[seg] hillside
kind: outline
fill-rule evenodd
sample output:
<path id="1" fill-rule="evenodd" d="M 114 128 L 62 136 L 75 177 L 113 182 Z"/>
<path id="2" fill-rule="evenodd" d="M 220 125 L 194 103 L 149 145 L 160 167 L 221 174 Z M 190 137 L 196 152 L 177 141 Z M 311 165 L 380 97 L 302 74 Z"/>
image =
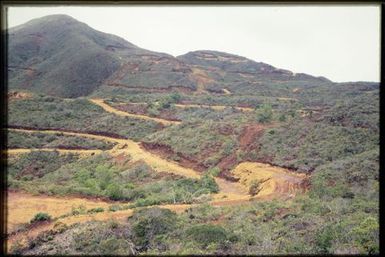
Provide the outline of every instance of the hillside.
<path id="1" fill-rule="evenodd" d="M 188 80 L 186 73 L 189 69 L 184 66 L 170 55 L 152 52 L 140 48 L 116 36 L 97 31 L 69 16 L 63 15 L 53 15 L 33 20 L 20 26 L 8 30 L 9 40 L 9 61 L 8 65 L 10 88 L 21 88 L 44 92 L 51 95 L 66 97 L 75 97 L 88 95 L 103 83 L 110 85 L 122 84 L 129 80 L 128 86 L 150 86 L 146 80 L 167 86 L 186 84 L 190 87 L 194 87 L 192 83 L 183 83 Z"/>
<path id="2" fill-rule="evenodd" d="M 357 82 L 335 83 L 325 78 L 295 73 L 232 54 L 206 50 L 196 51 L 175 57 L 142 49 L 118 37 L 97 31 L 66 15 L 54 15 L 36 19 L 10 30 L 9 63 L 10 90 L 8 94 L 7 155 L 7 192 L 8 196 L 7 253 L 23 255 L 128 255 L 262 255 L 379 254 L 379 98 L 380 84 L 373 82 Z"/>
<path id="3" fill-rule="evenodd" d="M 191 65 L 205 68 L 212 71 L 222 71 L 234 75 L 238 75 L 244 78 L 248 78 L 263 79 L 273 81 L 285 81 L 289 80 L 294 81 L 299 81 L 301 80 L 310 82 L 332 82 L 324 77 L 313 77 L 313 76 L 301 73 L 297 74 L 287 70 L 279 69 L 262 62 L 256 62 L 247 58 L 222 52 L 214 51 L 195 51 L 176 57 L 179 59 Z"/>
<path id="4" fill-rule="evenodd" d="M 140 48 L 116 36 L 97 31 L 69 16 L 63 15 L 52 15 L 33 20 L 9 30 L 9 60 L 8 67 L 10 88 L 21 88 L 56 96 L 67 97 L 87 96 L 102 86 L 141 90 L 148 92 L 168 92 L 174 90 L 181 92 L 192 92 L 201 93 L 208 92 L 221 94 L 232 93 L 246 93 L 251 90 L 258 91 L 285 82 L 291 85 L 308 85 L 331 83 L 328 79 L 315 77 L 305 74 L 296 74 L 290 71 L 279 69 L 267 64 L 253 61 L 243 57 L 215 51 L 201 51 L 191 52 L 175 58 L 168 54 L 158 53 Z"/>

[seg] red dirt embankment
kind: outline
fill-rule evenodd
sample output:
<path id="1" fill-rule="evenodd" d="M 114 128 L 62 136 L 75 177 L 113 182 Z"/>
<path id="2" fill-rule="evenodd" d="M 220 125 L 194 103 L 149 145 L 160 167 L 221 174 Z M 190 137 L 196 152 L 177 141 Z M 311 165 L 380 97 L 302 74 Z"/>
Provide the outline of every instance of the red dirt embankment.
<path id="1" fill-rule="evenodd" d="M 239 138 L 240 149 L 245 151 L 246 150 L 256 149 L 257 148 L 258 140 L 263 134 L 263 133 L 265 129 L 267 127 L 259 124 L 251 124 L 244 127 L 244 128 Z"/>
<path id="2" fill-rule="evenodd" d="M 239 142 L 239 149 L 245 152 L 255 151 L 259 146 L 259 139 L 263 134 L 264 130 L 268 126 L 259 124 L 249 124 L 244 127 L 241 133 L 238 138 Z M 223 178 L 230 181 L 236 182 L 240 179 L 234 177 L 230 172 L 239 162 L 237 155 L 234 151 L 233 153 L 221 159 L 217 165 L 221 170 L 219 177 Z M 221 134 L 228 133 L 233 133 L 233 129 L 227 128 L 223 131 L 220 131 Z"/>
<path id="3" fill-rule="evenodd" d="M 127 103 L 123 104 L 115 105 L 112 104 L 110 105 L 117 109 L 121 111 L 127 112 L 135 114 L 143 115 L 147 115 L 147 108 L 148 110 L 147 104 L 143 103 Z"/>
<path id="4" fill-rule="evenodd" d="M 208 168 L 196 160 L 189 157 L 184 156 L 182 153 L 175 153 L 170 146 L 165 145 L 157 143 L 153 143 L 141 142 L 140 144 L 142 148 L 151 153 L 154 154 L 161 156 L 163 158 L 167 159 L 172 160 L 176 158 L 178 159 L 178 164 L 183 167 L 189 168 L 202 172 L 204 171 Z"/>

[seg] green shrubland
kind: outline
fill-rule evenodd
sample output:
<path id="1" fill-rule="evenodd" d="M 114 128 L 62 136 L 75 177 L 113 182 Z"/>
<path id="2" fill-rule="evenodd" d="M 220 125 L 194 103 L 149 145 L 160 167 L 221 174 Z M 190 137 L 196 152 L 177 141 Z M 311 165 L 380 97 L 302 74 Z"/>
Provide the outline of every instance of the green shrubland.
<path id="1" fill-rule="evenodd" d="M 236 87 L 227 87 L 234 92 L 228 96 L 158 93 L 148 93 L 116 88 L 100 88 L 95 94 L 110 94 L 116 96 L 115 102 L 146 102 L 155 113 L 170 109 L 183 123 L 158 130 L 152 124 L 122 119 L 104 112 L 84 99 L 74 100 L 75 107 L 71 107 L 59 99 L 43 97 L 11 103 L 12 109 L 31 108 L 32 118 L 13 110 L 10 118 L 16 125 L 62 127 L 70 129 L 85 129 L 112 132 L 150 143 L 163 144 L 172 150 L 170 158 L 177 161 L 184 157 L 203 165 L 206 175 L 199 179 L 189 179 L 174 175 L 156 172 L 144 162 L 116 164 L 113 157 L 103 154 L 80 159 L 75 155 L 60 155 L 55 152 L 32 152 L 9 160 L 8 186 L 29 192 L 62 195 L 76 194 L 101 197 L 122 201 L 105 209 L 97 208 L 89 210 L 77 207 L 68 215 L 77 215 L 134 209 L 134 216 L 124 221 L 92 222 L 73 225 L 56 234 L 45 235 L 32 242 L 30 249 L 15 249 L 15 253 L 61 254 L 163 254 L 170 255 L 197 254 L 228 255 L 323 254 L 379 254 L 379 120 L 378 86 L 368 83 L 309 86 L 305 84 L 293 84 L 262 85 L 258 94 L 245 94 L 253 89 L 250 84 L 237 91 Z M 212 176 L 218 176 L 221 172 L 219 165 L 224 158 L 235 155 L 236 162 L 249 161 L 267 162 L 277 166 L 290 168 L 294 172 L 303 172 L 311 175 L 308 191 L 288 201 L 278 200 L 255 202 L 237 206 L 213 207 L 206 203 L 218 189 Z M 230 108 L 220 111 L 203 108 L 176 109 L 173 104 L 182 101 L 205 104 L 236 105 L 242 103 L 258 108 L 252 112 L 241 112 Z M 197 205 L 179 214 L 152 205 L 193 203 Z M 250 137 L 246 146 L 239 143 L 248 126 L 261 126 L 261 131 Z M 26 138 L 25 144 L 41 145 L 51 139 L 41 136 L 41 141 Z M 249 188 L 251 194 L 258 193 L 260 181 L 254 181 Z M 66 125 L 61 122 L 66 109 L 71 110 Z M 47 112 L 47 123 L 39 117 Z M 282 102 L 279 97 L 296 98 Z M 15 137 L 12 142 L 24 143 Z M 80 142 L 90 145 L 95 142 Z"/>
<path id="2" fill-rule="evenodd" d="M 16 131 L 8 131 L 7 146 L 9 148 L 69 148 L 92 149 L 96 149 L 107 150 L 112 148 L 114 144 L 110 142 L 103 141 L 90 138 L 86 138 L 66 135 L 58 133 L 56 134 L 35 133 L 31 133 Z"/>
<path id="3" fill-rule="evenodd" d="M 154 132 L 159 128 L 156 122 L 119 116 L 106 112 L 100 107 L 90 102 L 86 99 L 79 98 L 67 101 L 63 99 L 47 96 L 37 96 L 33 98 L 15 101 L 10 103 L 8 117 L 8 125 L 15 126 L 30 127 L 39 129 L 54 129 L 71 130 L 87 132 L 98 132 L 102 134 L 124 136 L 135 140 L 139 140 L 145 136 Z"/>
<path id="4" fill-rule="evenodd" d="M 161 174 L 156 172 L 149 166 L 143 162 L 136 163 L 128 167 L 119 167 L 114 164 L 112 157 L 107 154 L 102 154 L 80 159 L 76 163 L 71 154 L 62 156 L 55 152 L 33 152 L 24 155 L 18 160 L 14 160 L 15 162 L 8 175 L 9 188 L 16 188 L 35 193 L 39 193 L 59 195 L 78 195 L 104 197 L 113 200 L 121 200 L 133 202 L 134 206 L 143 206 L 154 205 L 164 203 L 191 203 L 198 200 L 200 195 L 218 192 L 218 187 L 211 175 L 204 176 L 200 179 L 193 179 L 173 176 L 169 174 Z M 29 174 L 25 174 L 25 170 L 29 169 L 30 165 L 42 165 L 36 167 L 35 173 Z M 39 158 L 37 163 L 31 163 L 37 158 Z"/>

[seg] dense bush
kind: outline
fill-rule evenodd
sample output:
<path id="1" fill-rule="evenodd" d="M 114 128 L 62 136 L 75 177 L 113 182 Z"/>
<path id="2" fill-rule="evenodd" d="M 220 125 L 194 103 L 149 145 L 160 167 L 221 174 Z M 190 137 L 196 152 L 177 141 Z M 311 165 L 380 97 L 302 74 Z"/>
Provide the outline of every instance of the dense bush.
<path id="1" fill-rule="evenodd" d="M 175 221 L 176 219 L 176 214 L 169 210 L 155 207 L 153 208 L 145 209 L 135 212 L 133 216 L 129 219 L 132 225 L 132 229 L 134 236 L 134 241 L 140 251 L 142 251 L 151 247 L 157 247 L 153 245 L 158 241 L 155 239 L 165 235 L 175 229 L 176 225 Z"/>
<path id="2" fill-rule="evenodd" d="M 271 105 L 267 104 L 264 104 L 258 108 L 257 117 L 258 122 L 265 123 L 267 123 L 271 121 L 273 117 L 273 113 Z"/>
<path id="3" fill-rule="evenodd" d="M 333 107 L 328 110 L 321 116 L 320 121 L 322 121 L 334 125 L 340 125 L 349 127 L 362 128 L 366 128 L 371 130 L 375 133 L 379 132 L 379 94 L 363 94 L 347 99 L 343 101 L 338 101 Z"/>
<path id="4" fill-rule="evenodd" d="M 208 224 L 200 224 L 202 225 L 197 225 L 192 227 L 188 229 L 186 233 L 190 237 L 198 243 L 204 248 L 211 244 L 217 244 L 224 243 L 227 239 L 227 232 L 220 226 Z"/>
<path id="5" fill-rule="evenodd" d="M 379 135 L 366 129 L 337 126 L 332 126 L 320 123 L 302 121 L 297 119 L 280 127 L 273 129 L 274 133 L 270 133 L 271 130 L 266 131 L 260 142 L 261 144 L 260 151 L 256 154 L 258 158 L 271 161 L 275 165 L 293 168 L 303 172 L 313 171 L 316 167 L 338 159 L 355 155 L 375 148 L 379 142 Z"/>
<path id="6" fill-rule="evenodd" d="M 378 184 L 379 174 L 379 154 L 378 150 L 373 150 L 342 159 L 317 167 L 312 176 L 312 190 L 310 193 L 311 196 L 322 198 L 326 200 L 330 200 L 337 197 L 352 198 L 356 196 L 364 196 L 370 199 L 376 184 Z M 376 198 L 371 200 L 377 200 Z"/>
<path id="7" fill-rule="evenodd" d="M 129 227 L 125 226 L 119 226 L 113 221 L 108 222 L 100 223 L 89 223 L 82 226 L 73 233 L 71 245 L 68 250 L 74 253 L 80 253 L 85 252 L 100 255 L 131 255 L 135 253 L 134 245 L 131 241 L 131 232 Z"/>

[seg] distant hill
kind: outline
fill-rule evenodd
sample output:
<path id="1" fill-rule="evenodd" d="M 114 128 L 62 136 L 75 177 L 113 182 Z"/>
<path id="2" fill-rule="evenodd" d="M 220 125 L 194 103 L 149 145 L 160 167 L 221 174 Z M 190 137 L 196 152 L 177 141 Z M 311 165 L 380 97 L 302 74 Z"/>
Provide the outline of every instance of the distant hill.
<path id="1" fill-rule="evenodd" d="M 148 86 L 150 82 L 167 85 L 186 85 L 194 88 L 193 84 L 189 82 L 185 73 L 190 70 L 179 61 L 170 55 L 152 52 L 140 48 L 116 36 L 97 31 L 67 15 L 52 15 L 33 20 L 9 30 L 9 57 L 8 64 L 10 88 L 23 88 L 63 97 L 74 97 L 87 95 L 103 83 L 120 84 L 124 83 L 128 86 Z"/>
<path id="2" fill-rule="evenodd" d="M 140 48 L 122 38 L 109 34 L 97 31 L 67 15 L 51 15 L 45 17 L 32 20 L 22 25 L 9 29 L 9 61 L 8 65 L 9 77 L 9 87 L 25 89 L 62 97 L 72 97 L 87 96 L 101 86 L 131 88 L 142 90 L 168 91 L 175 90 L 185 92 L 207 92 L 223 94 L 227 92 L 247 94 L 279 86 L 283 84 L 287 87 L 303 87 L 334 83 L 324 77 L 316 77 L 301 73 L 297 74 L 290 71 L 276 68 L 270 65 L 227 53 L 212 51 L 195 51 L 176 57 L 167 54 L 154 52 Z"/>

